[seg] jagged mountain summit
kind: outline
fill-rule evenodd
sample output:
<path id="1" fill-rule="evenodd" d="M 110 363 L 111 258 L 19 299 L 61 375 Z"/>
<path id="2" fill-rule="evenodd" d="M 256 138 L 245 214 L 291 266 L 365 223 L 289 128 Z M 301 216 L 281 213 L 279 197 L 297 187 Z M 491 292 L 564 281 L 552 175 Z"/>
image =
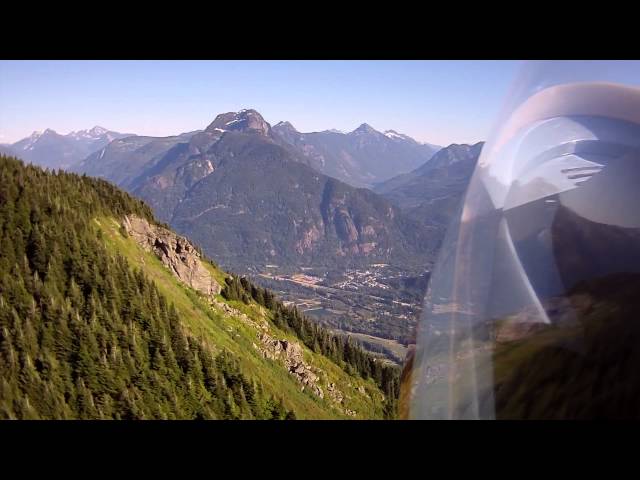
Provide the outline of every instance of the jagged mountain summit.
<path id="1" fill-rule="evenodd" d="M 238 112 L 230 112 L 218 115 L 214 121 L 207 127 L 206 132 L 218 131 L 222 133 L 227 131 L 254 132 L 267 136 L 270 136 L 271 127 L 258 112 L 252 109 L 245 109 Z"/>
<path id="2" fill-rule="evenodd" d="M 118 134 L 102 127 L 98 126 L 94 126 L 93 128 L 87 130 L 71 131 L 67 136 L 72 138 L 79 139 L 86 139 L 92 141 L 104 139 L 109 142 L 116 138 Z"/>
<path id="3" fill-rule="evenodd" d="M 370 187 L 375 184 L 387 180 L 400 173 L 408 172 L 428 161 L 440 147 L 428 144 L 421 144 L 410 137 L 391 130 L 381 133 L 365 122 L 350 133 L 344 133 L 335 130 L 307 133 L 298 132 L 289 122 L 280 122 L 273 127 L 273 132 L 283 141 L 294 147 L 306 157 L 312 167 L 325 174 L 357 187 Z"/>
<path id="4" fill-rule="evenodd" d="M 11 153 L 28 162 L 48 168 L 59 169 L 57 168 L 68 169 L 74 166 L 92 153 L 102 148 L 115 139 L 133 135 L 111 131 L 102 127 L 96 126 L 90 129 L 71 132 L 65 136 L 51 129 L 47 129 L 43 131 L 35 131 L 29 136 L 9 146 Z"/>
<path id="5" fill-rule="evenodd" d="M 372 127 L 368 124 L 367 123 L 363 123 L 358 127 L 351 132 L 352 135 L 378 135 L 382 133 L 380 132 L 379 132 Z"/>

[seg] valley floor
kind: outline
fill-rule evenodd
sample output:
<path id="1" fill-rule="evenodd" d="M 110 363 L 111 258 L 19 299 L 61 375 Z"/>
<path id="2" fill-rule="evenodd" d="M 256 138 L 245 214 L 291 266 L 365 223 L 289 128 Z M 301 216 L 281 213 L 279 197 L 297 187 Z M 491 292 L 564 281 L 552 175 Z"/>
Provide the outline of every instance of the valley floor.
<path id="1" fill-rule="evenodd" d="M 273 264 L 252 274 L 256 282 L 276 292 L 283 301 L 294 304 L 307 315 L 333 330 L 350 334 L 369 351 L 380 354 L 396 364 L 402 364 L 406 351 L 406 345 L 410 342 L 421 310 L 427 275 L 419 276 L 390 265 L 378 263 L 339 272 L 331 271 L 321 268 L 305 267 L 298 270 L 284 270 Z"/>

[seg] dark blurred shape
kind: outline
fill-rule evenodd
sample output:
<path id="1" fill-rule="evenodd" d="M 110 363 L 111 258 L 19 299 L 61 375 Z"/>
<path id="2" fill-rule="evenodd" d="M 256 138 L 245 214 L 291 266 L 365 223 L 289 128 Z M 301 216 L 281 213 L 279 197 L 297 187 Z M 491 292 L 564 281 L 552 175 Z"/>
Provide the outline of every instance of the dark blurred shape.
<path id="1" fill-rule="evenodd" d="M 400 411 L 403 418 L 424 419 L 640 419 L 640 249 L 640 88 L 614 83 L 566 81 L 570 76 L 566 69 L 556 80 L 530 74 L 529 90 L 519 85 L 494 135 L 484 147 L 459 212 L 451 224 L 431 278 L 414 350 L 409 353 L 401 380 Z M 576 69 L 595 73 L 592 64 Z M 636 84 L 640 78 L 640 63 L 636 63 Z"/>

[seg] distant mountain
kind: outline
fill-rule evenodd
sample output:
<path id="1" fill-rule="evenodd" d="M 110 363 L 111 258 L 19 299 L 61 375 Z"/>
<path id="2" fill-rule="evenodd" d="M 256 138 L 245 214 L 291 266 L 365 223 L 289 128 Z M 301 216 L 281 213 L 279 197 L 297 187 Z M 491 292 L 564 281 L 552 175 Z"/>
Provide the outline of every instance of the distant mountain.
<path id="1" fill-rule="evenodd" d="M 48 168 L 59 169 L 69 169 L 92 153 L 102 148 L 115 139 L 131 136 L 133 134 L 122 134 L 97 126 L 91 129 L 72 132 L 66 135 L 61 135 L 51 129 L 47 129 L 43 132 L 35 132 L 30 136 L 19 141 L 9 146 L 14 155 L 28 162 Z"/>
<path id="2" fill-rule="evenodd" d="M 410 137 L 391 130 L 381 133 L 366 123 L 349 133 L 343 133 L 336 130 L 308 133 L 298 132 L 290 122 L 281 122 L 272 127 L 276 137 L 294 147 L 309 159 L 309 164 L 317 170 L 351 185 L 359 187 L 369 187 L 376 183 L 382 182 L 400 173 L 408 172 L 425 163 L 440 147 L 433 145 L 419 143 Z"/>
<path id="3" fill-rule="evenodd" d="M 92 176 L 105 178 L 125 188 L 135 183 L 136 179 L 145 171 L 149 169 L 169 151 L 174 147 L 182 143 L 188 142 L 190 138 L 198 132 L 189 132 L 177 136 L 163 137 L 133 136 L 121 138 L 104 146 L 70 168 L 71 171 L 85 173 Z"/>
<path id="4" fill-rule="evenodd" d="M 409 142 L 429 147 L 435 152 L 441 149 L 442 147 L 437 145 L 424 142 L 420 143 L 415 140 L 411 137 L 407 135 L 399 133 L 394 130 L 387 130 L 383 132 L 388 138 L 403 141 Z"/>
<path id="5" fill-rule="evenodd" d="M 410 218 L 430 228 L 435 228 L 434 235 L 440 239 L 443 235 L 466 189 L 482 149 L 483 142 L 472 145 L 461 144 L 453 144 L 437 152 L 428 162 L 411 172 L 399 175 L 374 186 L 374 191 L 380 194 L 397 206 Z"/>
<path id="6" fill-rule="evenodd" d="M 405 217 L 400 210 L 370 190 L 355 188 L 312 169 L 309 158 L 287 142 L 254 109 L 220 114 L 204 131 L 189 135 L 156 139 L 136 137 L 115 141 L 80 164 L 76 171 L 101 176 L 117 183 L 146 201 L 154 210 L 157 216 L 202 245 L 206 252 L 226 267 L 241 270 L 264 264 L 295 265 L 350 265 L 361 262 L 394 260 L 398 262 L 419 263 L 427 254 L 429 242 L 423 238 L 419 224 Z M 362 142 L 369 142 L 368 134 L 361 129 Z M 381 142 L 394 141 L 375 132 Z"/>

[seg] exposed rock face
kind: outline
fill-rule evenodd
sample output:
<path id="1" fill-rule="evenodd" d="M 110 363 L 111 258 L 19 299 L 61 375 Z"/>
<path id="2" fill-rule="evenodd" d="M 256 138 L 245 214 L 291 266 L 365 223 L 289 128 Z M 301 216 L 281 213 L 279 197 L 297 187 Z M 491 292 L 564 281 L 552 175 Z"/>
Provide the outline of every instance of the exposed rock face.
<path id="1" fill-rule="evenodd" d="M 258 347 L 266 358 L 274 360 L 283 357 L 285 366 L 290 373 L 295 376 L 298 381 L 303 384 L 303 389 L 307 387 L 311 388 L 312 392 L 320 398 L 324 398 L 324 392 L 318 384 L 319 376 L 314 373 L 313 368 L 304 361 L 302 347 L 297 343 L 293 343 L 286 340 L 279 340 L 272 337 L 265 333 L 261 333 L 259 337 L 262 344 L 262 348 Z"/>
<path id="2" fill-rule="evenodd" d="M 341 391 L 337 389 L 336 385 L 333 383 L 329 383 L 327 386 L 327 390 L 330 397 L 335 403 L 342 403 L 344 397 Z"/>
<path id="3" fill-rule="evenodd" d="M 151 224 L 145 219 L 132 215 L 127 215 L 124 219 L 122 224 L 127 233 L 137 241 L 145 250 L 153 252 L 173 273 L 180 281 L 208 296 L 220 293 L 221 287 L 201 263 L 200 255 L 190 243 L 185 239 L 164 228 Z"/>
<path id="4" fill-rule="evenodd" d="M 313 249 L 314 243 L 321 239 L 321 234 L 320 230 L 315 226 L 317 225 L 313 225 L 302 235 L 302 239 L 297 242 L 295 248 L 297 253 L 302 254 Z"/>
<path id="5" fill-rule="evenodd" d="M 320 385 L 318 385 L 322 371 L 309 365 L 304 361 L 303 354 L 303 350 L 300 344 L 274 338 L 266 333 L 258 333 L 261 343 L 260 347 L 254 344 L 254 347 L 260 350 L 265 358 L 276 360 L 282 358 L 287 369 L 302 385 L 302 390 L 309 387 L 313 393 L 320 398 L 324 398 L 325 393 Z M 343 404 L 344 395 L 337 387 L 335 383 L 332 382 L 327 384 L 326 388 L 329 399 L 336 404 L 336 407 L 345 414 L 351 416 L 355 416 L 357 412 L 347 409 L 343 409 L 337 406 Z"/>
<path id="6" fill-rule="evenodd" d="M 342 238 L 348 243 L 352 243 L 357 241 L 359 237 L 358 229 L 357 230 L 353 220 L 348 211 L 347 212 L 345 208 L 341 208 L 336 211 L 335 222 L 336 228 L 338 235 Z"/>
<path id="7" fill-rule="evenodd" d="M 271 130 L 270 126 L 258 112 L 252 109 L 230 112 L 218 115 L 214 121 L 207 127 L 206 132 L 217 131 L 223 132 L 228 131 L 255 132 L 265 136 L 269 135 Z"/>

